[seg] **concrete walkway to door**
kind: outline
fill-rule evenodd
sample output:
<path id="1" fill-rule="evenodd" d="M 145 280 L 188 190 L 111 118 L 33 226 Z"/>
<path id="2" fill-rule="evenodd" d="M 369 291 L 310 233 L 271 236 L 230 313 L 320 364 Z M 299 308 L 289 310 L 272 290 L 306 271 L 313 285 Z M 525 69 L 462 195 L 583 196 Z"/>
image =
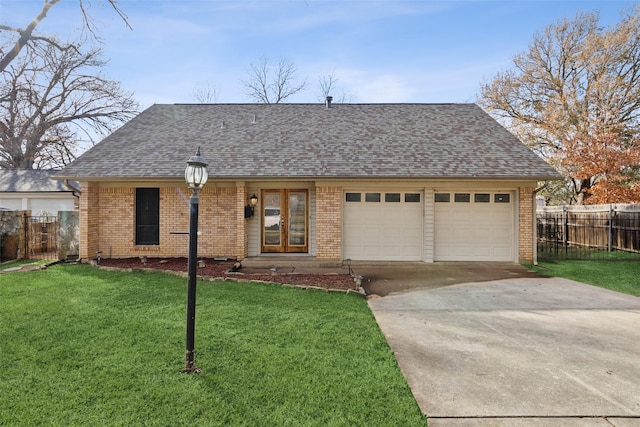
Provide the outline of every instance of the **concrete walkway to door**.
<path id="1" fill-rule="evenodd" d="M 410 290 L 369 298 L 369 304 L 422 410 L 428 417 L 430 427 L 497 426 L 640 426 L 640 298 L 635 297 L 559 278 L 516 277 L 504 279 L 436 286 L 433 282 L 422 288 L 411 285 Z"/>

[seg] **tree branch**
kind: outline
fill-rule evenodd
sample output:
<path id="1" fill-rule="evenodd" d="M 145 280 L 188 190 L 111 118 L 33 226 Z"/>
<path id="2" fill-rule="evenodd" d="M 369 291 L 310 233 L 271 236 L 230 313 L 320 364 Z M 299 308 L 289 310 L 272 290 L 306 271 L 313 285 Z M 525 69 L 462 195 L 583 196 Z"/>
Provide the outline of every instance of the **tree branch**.
<path id="1" fill-rule="evenodd" d="M 40 12 L 32 21 L 25 30 L 20 30 L 19 32 L 20 36 L 12 48 L 4 57 L 0 59 L 0 72 L 2 71 L 15 59 L 22 49 L 32 37 L 32 33 L 37 26 L 46 16 L 50 8 L 61 0 L 44 0 L 43 6 Z"/>

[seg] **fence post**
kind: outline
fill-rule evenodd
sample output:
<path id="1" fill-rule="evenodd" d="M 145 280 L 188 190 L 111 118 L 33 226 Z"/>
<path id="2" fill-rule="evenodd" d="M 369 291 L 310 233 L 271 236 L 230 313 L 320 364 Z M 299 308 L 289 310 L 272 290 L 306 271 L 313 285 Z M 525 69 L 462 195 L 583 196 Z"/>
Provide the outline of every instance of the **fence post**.
<path id="1" fill-rule="evenodd" d="M 566 209 L 568 209 L 563 204 L 562 209 L 561 219 L 562 221 L 562 228 L 563 232 L 562 241 L 564 248 L 565 252 L 565 256 L 566 256 L 568 249 L 568 244 L 567 246 L 568 238 L 568 217 Z"/>
<path id="2" fill-rule="evenodd" d="M 30 218 L 29 214 L 25 211 L 23 215 L 23 248 L 22 259 L 29 259 L 30 252 L 29 243 L 29 234 Z"/>
<path id="3" fill-rule="evenodd" d="M 611 252 L 612 248 L 613 220 L 613 215 L 614 211 L 613 209 L 613 205 L 609 204 L 609 214 L 608 235 L 608 252 Z"/>

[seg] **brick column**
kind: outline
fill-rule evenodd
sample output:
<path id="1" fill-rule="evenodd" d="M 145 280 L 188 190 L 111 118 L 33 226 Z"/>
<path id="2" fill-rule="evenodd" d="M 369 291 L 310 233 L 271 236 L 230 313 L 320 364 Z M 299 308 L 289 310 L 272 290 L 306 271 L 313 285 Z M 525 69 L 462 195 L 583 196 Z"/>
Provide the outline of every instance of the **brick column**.
<path id="1" fill-rule="evenodd" d="M 342 259 L 342 211 L 341 207 L 342 191 L 342 187 L 316 187 L 316 257 L 324 259 Z"/>
<path id="2" fill-rule="evenodd" d="M 520 187 L 519 192 L 519 261 L 526 263 L 533 263 L 535 246 L 534 237 L 535 218 L 534 211 L 534 187 Z"/>
<path id="3" fill-rule="evenodd" d="M 236 218 L 237 216 L 236 225 L 236 251 L 235 255 L 238 259 L 242 259 L 248 257 L 248 221 L 244 217 L 244 209 L 247 204 L 247 189 L 244 182 L 238 182 L 236 185 Z"/>
<path id="4" fill-rule="evenodd" d="M 80 182 L 82 192 L 80 198 L 80 246 L 79 250 L 81 260 L 95 259 L 98 248 L 99 234 L 99 189 L 90 182 Z"/>

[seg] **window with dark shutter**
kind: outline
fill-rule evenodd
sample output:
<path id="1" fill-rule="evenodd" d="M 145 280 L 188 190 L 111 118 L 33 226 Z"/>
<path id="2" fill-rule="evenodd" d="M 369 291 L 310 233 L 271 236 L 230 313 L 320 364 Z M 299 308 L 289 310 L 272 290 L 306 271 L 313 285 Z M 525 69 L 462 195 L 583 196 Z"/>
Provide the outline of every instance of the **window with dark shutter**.
<path id="1" fill-rule="evenodd" d="M 136 188 L 136 245 L 159 245 L 159 223 L 160 217 L 159 213 L 160 201 L 159 188 Z"/>

